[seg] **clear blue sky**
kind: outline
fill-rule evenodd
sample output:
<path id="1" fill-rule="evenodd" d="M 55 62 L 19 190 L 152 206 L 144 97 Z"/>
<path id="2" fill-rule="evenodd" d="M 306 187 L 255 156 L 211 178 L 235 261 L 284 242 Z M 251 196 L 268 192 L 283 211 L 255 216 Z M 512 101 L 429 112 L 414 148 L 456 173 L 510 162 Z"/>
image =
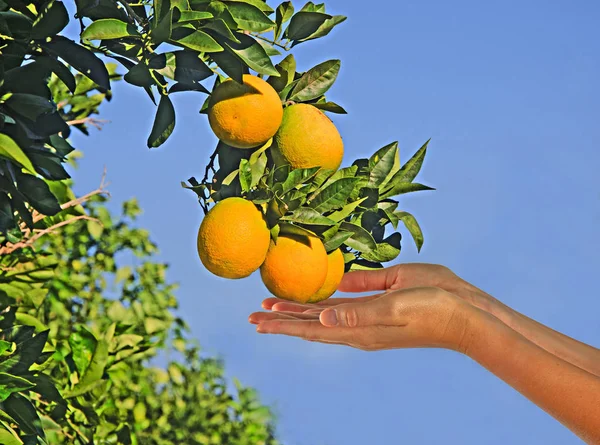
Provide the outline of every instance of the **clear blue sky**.
<path id="1" fill-rule="evenodd" d="M 407 236 L 399 261 L 442 263 L 516 309 L 560 331 L 596 346 L 600 345 L 600 294 L 597 281 L 600 265 L 600 86 L 600 4 L 596 1 L 538 0 L 501 2 L 422 0 L 363 2 L 344 0 L 327 0 L 328 12 L 346 15 L 350 18 L 327 38 L 298 46 L 296 54 L 301 70 L 332 57 L 342 59 L 342 73 L 328 96 L 348 109 L 348 116 L 333 116 L 346 144 L 345 165 L 396 139 L 404 161 L 430 136 L 433 140 L 419 180 L 438 189 L 404 198 L 400 207 L 415 214 L 425 232 L 425 246 L 419 255 Z M 161 251 L 160 258 L 170 264 L 169 279 L 180 283 L 181 311 L 207 353 L 224 357 L 227 373 L 258 389 L 263 401 L 273 406 L 279 418 L 278 435 L 287 445 L 441 444 L 578 444 L 577 438 L 526 399 L 468 358 L 442 350 L 401 350 L 371 353 L 336 346 L 306 343 L 294 338 L 257 335 L 246 318 L 268 294 L 257 274 L 240 282 L 215 278 L 201 267 L 194 242 L 202 214 L 192 192 L 180 188 L 179 181 L 200 173 L 216 141 L 204 116 L 197 114 L 205 95 L 194 93 L 176 95 L 177 126 L 167 145 L 151 152 L 144 146 L 155 110 L 141 88 L 116 83 L 114 100 L 102 108 L 102 117 L 111 121 L 103 131 L 74 139 L 85 155 L 75 176 L 79 194 L 98 186 L 104 164 L 108 169 L 114 208 L 130 197 L 138 197 L 144 212 L 139 223 L 150 230 Z"/>

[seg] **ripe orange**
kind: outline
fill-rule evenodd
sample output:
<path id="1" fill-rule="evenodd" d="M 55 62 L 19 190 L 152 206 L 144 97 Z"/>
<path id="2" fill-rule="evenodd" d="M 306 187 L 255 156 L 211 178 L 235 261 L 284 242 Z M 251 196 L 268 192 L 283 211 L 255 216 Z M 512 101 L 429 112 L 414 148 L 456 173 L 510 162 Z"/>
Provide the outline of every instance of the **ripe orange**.
<path id="1" fill-rule="evenodd" d="M 272 241 L 265 260 L 260 269 L 261 277 L 268 290 L 278 298 L 304 303 L 321 288 L 324 283 L 327 274 L 328 260 L 326 251 L 320 239 L 312 236 L 287 235 L 278 236 L 276 243 Z"/>
<path id="2" fill-rule="evenodd" d="M 316 303 L 325 300 L 335 293 L 343 277 L 345 268 L 345 264 L 342 251 L 337 249 L 328 254 L 328 272 L 324 283 L 320 289 L 308 300 L 308 303 Z"/>
<path id="3" fill-rule="evenodd" d="M 248 276 L 258 269 L 265 259 L 269 247 L 270 233 L 262 213 L 253 203 L 245 199 L 237 197 L 231 197 L 218 202 L 203 219 L 198 232 L 197 245 L 199 256 L 203 265 L 212 273 L 220 277 L 234 279 L 243 278 Z"/>
<path id="4" fill-rule="evenodd" d="M 285 108 L 281 125 L 275 135 L 272 150 L 273 156 L 277 164 L 288 163 L 293 168 L 302 168 L 321 167 L 325 169 L 337 170 L 341 164 L 344 152 L 343 141 L 337 129 L 331 120 L 320 110 L 310 104 L 295 104 Z"/>
<path id="5" fill-rule="evenodd" d="M 278 94 L 271 85 L 258 77 L 247 74 L 243 76 L 243 85 L 231 79 L 225 80 L 215 88 L 211 95 L 208 112 L 209 123 L 216 136 L 222 141 L 230 146 L 243 149 L 256 147 L 265 143 L 275 134 L 281 123 L 283 114 L 283 107 Z"/>

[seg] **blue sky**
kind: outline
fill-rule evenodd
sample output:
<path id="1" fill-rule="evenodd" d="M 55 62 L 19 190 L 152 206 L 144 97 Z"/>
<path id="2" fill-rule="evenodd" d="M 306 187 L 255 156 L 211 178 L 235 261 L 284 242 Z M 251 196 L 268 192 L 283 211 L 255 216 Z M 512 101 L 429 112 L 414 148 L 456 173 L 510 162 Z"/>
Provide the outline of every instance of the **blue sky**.
<path id="1" fill-rule="evenodd" d="M 403 162 L 430 136 L 430 149 L 418 180 L 438 190 L 404 196 L 400 207 L 415 214 L 425 232 L 425 245 L 419 255 L 407 235 L 398 261 L 441 263 L 526 315 L 592 345 L 600 346 L 600 295 L 598 291 L 600 206 L 600 58 L 600 4 L 595 1 L 538 0 L 501 2 L 421 0 L 367 2 L 328 0 L 328 12 L 350 17 L 327 38 L 297 46 L 296 57 L 302 70 L 333 57 L 342 59 L 341 73 L 328 97 L 347 108 L 348 116 L 332 116 L 346 143 L 345 166 L 398 139 Z M 196 92 L 176 95 L 177 126 L 167 144 L 151 152 L 145 146 L 155 109 L 142 90 L 124 83 L 114 85 L 115 98 L 102 108 L 102 118 L 112 121 L 90 137 L 76 136 L 73 141 L 85 154 L 75 175 L 79 195 L 96 187 L 106 164 L 115 210 L 123 200 L 136 196 L 144 211 L 139 223 L 150 230 L 161 251 L 160 259 L 170 264 L 169 279 L 178 282 L 181 311 L 207 353 L 223 357 L 228 374 L 259 390 L 262 400 L 276 409 L 279 438 L 287 445 L 440 444 L 575 444 L 581 442 L 560 424 L 470 359 L 444 350 L 399 350 L 372 353 L 337 346 L 306 343 L 294 338 L 258 335 L 246 319 L 268 294 L 257 274 L 243 281 L 228 281 L 212 276 L 201 267 L 194 244 L 202 213 L 192 192 L 180 188 L 180 181 L 201 174 L 216 141 L 199 109 L 205 96 Z"/>

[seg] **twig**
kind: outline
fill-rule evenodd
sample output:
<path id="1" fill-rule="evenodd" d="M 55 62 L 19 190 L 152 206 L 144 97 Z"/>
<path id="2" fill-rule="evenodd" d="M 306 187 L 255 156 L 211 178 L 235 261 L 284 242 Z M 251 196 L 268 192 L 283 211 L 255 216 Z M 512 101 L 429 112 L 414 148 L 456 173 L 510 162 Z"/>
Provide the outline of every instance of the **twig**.
<path id="1" fill-rule="evenodd" d="M 275 41 L 266 38 L 256 33 L 250 33 L 253 37 L 257 38 L 266 42 L 270 44 L 278 47 L 287 51 L 291 50 L 290 49 L 290 48 Z"/>
<path id="2" fill-rule="evenodd" d="M 87 124 L 91 125 L 97 129 L 102 131 L 102 126 L 106 123 L 110 122 L 110 121 L 102 119 L 98 119 L 90 117 L 85 117 L 87 118 L 78 119 L 67 121 L 67 125 L 71 126 L 83 124 Z"/>
<path id="3" fill-rule="evenodd" d="M 146 22 L 146 21 L 136 14 L 128 3 L 127 1 L 121 0 L 116 0 L 115 3 L 120 3 L 124 8 L 127 12 L 130 19 L 134 19 L 129 21 L 135 26 L 136 22 L 143 26 Z"/>
<path id="4" fill-rule="evenodd" d="M 208 183 L 208 179 L 209 171 L 212 170 L 214 174 L 215 173 L 216 173 L 214 166 L 215 159 L 218 154 L 218 146 L 217 146 L 211 156 L 210 156 L 208 165 L 206 167 L 204 177 L 202 181 L 202 184 L 206 184 Z"/>
<path id="5" fill-rule="evenodd" d="M 72 223 L 78 220 L 86 220 L 95 221 L 101 224 L 101 223 L 98 219 L 90 217 L 86 215 L 81 215 L 74 217 L 56 224 L 45 229 L 37 231 L 35 235 L 23 241 L 13 244 L 8 244 L 0 249 L 0 255 L 9 254 L 16 250 L 31 246 L 42 236 L 53 232 L 57 229 Z"/>

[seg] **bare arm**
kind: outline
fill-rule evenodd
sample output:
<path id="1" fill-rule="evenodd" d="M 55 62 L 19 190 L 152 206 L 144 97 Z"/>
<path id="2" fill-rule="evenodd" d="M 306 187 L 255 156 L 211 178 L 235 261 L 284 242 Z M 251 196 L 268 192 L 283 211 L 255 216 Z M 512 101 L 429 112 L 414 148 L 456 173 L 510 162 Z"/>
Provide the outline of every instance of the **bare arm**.
<path id="1" fill-rule="evenodd" d="M 508 326 L 538 346 L 567 362 L 572 364 L 600 378 L 600 350 L 552 329 L 520 313 L 497 300 L 487 293 L 465 281 L 461 279 L 462 283 L 456 287 L 463 287 L 462 291 L 455 288 L 454 292 L 460 292 L 460 296 L 474 305 L 496 317 Z"/>
<path id="2" fill-rule="evenodd" d="M 479 310 L 479 314 L 472 316 L 471 341 L 465 345 L 465 353 L 474 360 L 511 386 L 548 413 L 588 443 L 600 445 L 600 378 L 548 352 L 488 314 Z"/>

